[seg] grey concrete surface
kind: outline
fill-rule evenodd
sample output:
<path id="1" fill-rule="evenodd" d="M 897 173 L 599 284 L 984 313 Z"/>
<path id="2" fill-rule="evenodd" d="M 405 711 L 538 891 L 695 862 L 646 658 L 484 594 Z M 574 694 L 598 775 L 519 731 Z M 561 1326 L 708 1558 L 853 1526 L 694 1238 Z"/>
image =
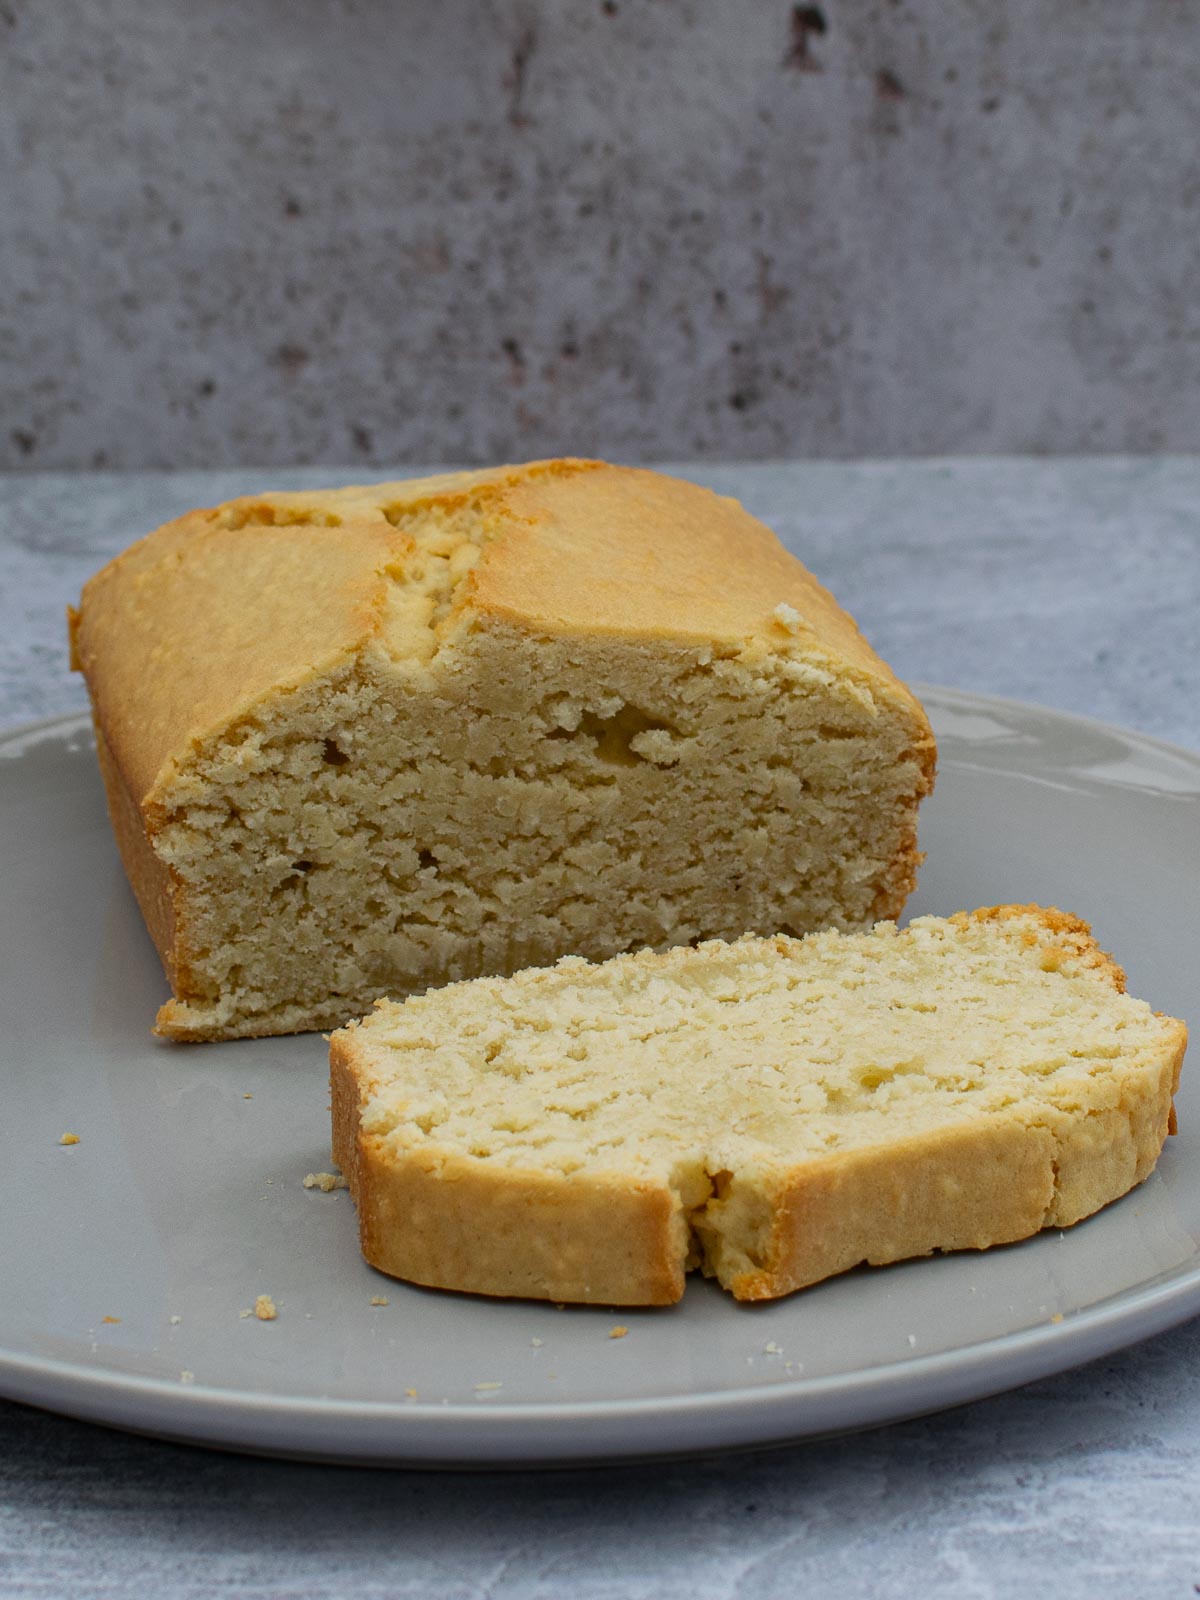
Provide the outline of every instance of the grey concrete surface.
<path id="1" fill-rule="evenodd" d="M 953 1412 L 870 1433 L 747 1457 L 533 1476 L 383 1473 L 236 1459 L 123 1436 L 0 1402 L 0 1597 L 201 1600 L 233 1595 L 275 1600 L 363 1600 L 386 1596 L 462 1600 L 723 1600 L 789 1600 L 798 1595 L 894 1600 L 995 1600 L 1035 1592 L 1073 1600 L 1186 1600 L 1200 1590 L 1200 1323 L 1194 1322 L 1076 1372 Z M 1104 716 L 1200 747 L 1200 656 L 1193 646 L 1200 601 L 1200 458 L 1159 460 L 985 461 L 705 467 L 694 474 L 762 514 L 857 613 L 868 635 L 902 673 Z M 295 486 L 356 476 L 328 471 L 159 475 L 25 474 L 0 479 L 0 725 L 79 706 L 82 690 L 66 672 L 61 610 L 85 576 L 132 537 L 177 510 L 273 482 Z"/>
<path id="2" fill-rule="evenodd" d="M 637 459 L 1200 449 L 1200 303 L 1192 290 L 1200 194 L 1194 159 L 1200 80 L 1194 14 L 1177 0 L 962 0 L 745 1 L 732 7 L 685 0 L 159 0 L 3 0 L 0 4 L 0 466 L 157 467 L 449 458 L 476 461 L 569 452 Z"/>

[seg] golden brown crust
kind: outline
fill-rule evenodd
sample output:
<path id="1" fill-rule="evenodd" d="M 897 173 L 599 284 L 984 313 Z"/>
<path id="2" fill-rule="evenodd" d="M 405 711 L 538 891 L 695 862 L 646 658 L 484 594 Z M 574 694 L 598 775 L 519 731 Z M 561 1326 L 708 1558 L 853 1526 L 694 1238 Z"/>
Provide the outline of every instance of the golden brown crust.
<path id="1" fill-rule="evenodd" d="M 1054 943 L 1049 948 L 1058 950 L 1063 958 L 1070 956 L 1103 975 L 1119 993 L 1126 993 L 1126 973 L 1095 941 L 1090 926 L 1080 918 L 1055 908 L 1031 904 L 1013 904 L 978 908 L 971 912 L 955 913 L 946 920 L 964 927 L 969 921 L 992 922 L 1034 919 L 1041 923 L 1044 934 L 1052 935 Z M 1025 943 L 1045 942 L 1031 932 L 1025 935 Z"/>
<path id="2" fill-rule="evenodd" d="M 502 504 L 513 520 L 510 532 L 490 545 L 475 573 L 471 603 L 475 609 L 519 620 L 534 630 L 646 637 L 736 646 L 755 640 L 781 650 L 793 639 L 829 652 L 831 658 L 860 670 L 866 677 L 907 693 L 867 643 L 850 617 L 769 529 L 735 501 L 694 484 L 645 469 L 604 466 L 591 472 L 532 476 L 505 489 Z M 774 614 L 779 605 L 790 605 L 799 615 L 790 630 Z"/>
<path id="3" fill-rule="evenodd" d="M 788 1174 L 776 1196 L 769 1242 L 760 1266 L 723 1279 L 736 1298 L 746 1300 L 773 1299 L 864 1263 L 880 1265 L 941 1250 L 985 1247 L 1024 1238 L 1040 1230 L 1053 1194 L 1052 1138 L 1016 1122 L 996 1124 L 981 1121 L 887 1146 L 833 1155 Z"/>
<path id="4" fill-rule="evenodd" d="M 354 1027 L 333 1035 L 330 1052 L 334 1159 L 346 1175 L 358 1208 L 362 1254 L 380 1270 L 430 1288 L 469 1289 L 478 1294 L 604 1304 L 659 1305 L 677 1302 L 683 1294 L 687 1231 L 678 1197 L 666 1186 L 600 1175 L 577 1178 L 554 1172 L 508 1170 L 499 1182 L 487 1163 L 431 1147 L 397 1147 L 362 1131 L 360 1117 L 370 1073 L 356 1053 Z"/>
<path id="5" fill-rule="evenodd" d="M 156 855 L 147 835 L 143 811 L 129 791 L 113 757 L 98 719 L 94 718 L 97 757 L 106 793 L 109 815 L 124 868 L 162 962 L 169 983 L 177 992 L 187 978 L 178 960 L 174 885 L 170 870 Z"/>
<path id="6" fill-rule="evenodd" d="M 769 1246 L 761 1267 L 725 1280 L 736 1299 L 773 1299 L 863 1263 L 879 1265 L 943 1251 L 986 1248 L 1027 1238 L 1046 1227 L 1064 1228 L 1094 1213 L 1144 1180 L 1153 1169 L 1167 1135 L 1187 1034 L 1180 1022 L 1174 1046 L 1152 1073 L 1126 1073 L 1106 1100 L 1078 1114 L 1041 1106 L 1031 1121 L 1028 1107 L 1016 1107 L 1010 1117 L 982 1119 L 890 1146 L 832 1156 L 789 1173 L 778 1197 Z"/>

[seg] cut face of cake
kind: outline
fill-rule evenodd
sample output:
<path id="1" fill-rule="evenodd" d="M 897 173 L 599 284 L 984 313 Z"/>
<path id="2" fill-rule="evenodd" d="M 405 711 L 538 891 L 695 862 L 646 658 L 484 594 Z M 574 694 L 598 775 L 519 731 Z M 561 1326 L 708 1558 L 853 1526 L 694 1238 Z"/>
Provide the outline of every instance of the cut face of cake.
<path id="1" fill-rule="evenodd" d="M 917 805 L 933 784 L 934 744 L 924 712 L 806 569 L 736 503 L 678 479 L 591 462 L 559 461 L 354 489 L 246 498 L 166 524 L 92 578 L 72 619 L 74 661 L 87 677 L 109 806 L 122 856 L 175 993 L 160 1011 L 157 1031 L 179 1039 L 210 1039 L 327 1028 L 360 1013 L 377 997 L 580 954 L 589 958 L 744 933 L 861 927 L 898 912 L 915 882 Z"/>

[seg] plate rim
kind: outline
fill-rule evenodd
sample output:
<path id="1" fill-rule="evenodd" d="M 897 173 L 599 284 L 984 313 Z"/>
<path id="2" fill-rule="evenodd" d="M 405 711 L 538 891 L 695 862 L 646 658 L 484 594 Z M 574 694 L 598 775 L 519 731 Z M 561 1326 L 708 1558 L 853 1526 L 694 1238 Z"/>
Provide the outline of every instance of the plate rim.
<path id="1" fill-rule="evenodd" d="M 914 1355 L 852 1372 L 655 1397 L 507 1402 L 340 1399 L 309 1395 L 280 1395 L 99 1369 L 84 1362 L 0 1347 L 0 1397 L 84 1420 L 195 1445 L 347 1464 L 498 1469 L 591 1465 L 707 1451 L 771 1447 L 894 1422 L 998 1394 L 1127 1348 L 1200 1314 L 1200 1248 L 1189 1266 L 1140 1282 L 1064 1318 L 923 1355 Z M 1200 799 L 1200 751 L 1095 717 L 1018 699 L 913 680 L 910 686 L 920 700 L 1082 725 L 1177 758 L 1195 768 Z M 90 713 L 81 709 L 0 729 L 0 752 L 35 737 L 90 728 Z"/>
<path id="2" fill-rule="evenodd" d="M 1199 1259 L 1191 1268 L 1127 1290 L 1065 1318 L 944 1351 L 906 1358 L 850 1373 L 713 1392 L 635 1399 L 508 1403 L 345 1400 L 274 1395 L 89 1369 L 84 1363 L 49 1357 L 14 1357 L 0 1348 L 2 1398 L 178 1442 L 341 1464 L 486 1468 L 569 1467 L 734 1449 L 767 1448 L 889 1424 L 984 1399 L 1062 1373 L 1162 1333 L 1200 1313 Z M 363 1430 L 351 1444 L 341 1436 L 349 1429 Z M 667 1425 L 675 1430 L 670 1443 L 662 1441 Z"/>

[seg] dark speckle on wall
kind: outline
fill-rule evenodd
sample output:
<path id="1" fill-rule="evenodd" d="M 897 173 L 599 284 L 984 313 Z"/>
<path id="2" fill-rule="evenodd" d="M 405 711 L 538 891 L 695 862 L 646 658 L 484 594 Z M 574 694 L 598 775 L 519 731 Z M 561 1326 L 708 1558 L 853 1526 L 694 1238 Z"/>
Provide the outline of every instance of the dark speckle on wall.
<path id="1" fill-rule="evenodd" d="M 796 71 L 815 72 L 822 70 L 822 63 L 815 49 L 814 41 L 824 36 L 829 30 L 825 14 L 820 6 L 811 4 L 795 4 L 791 7 L 789 44 L 784 59 L 784 66 Z"/>
<path id="2" fill-rule="evenodd" d="M 524 384 L 526 373 L 526 363 L 520 342 L 516 338 L 509 337 L 501 340 L 501 348 L 509 363 L 509 382 L 516 384 Z"/>
<path id="3" fill-rule="evenodd" d="M 896 100 L 904 98 L 905 94 L 905 89 L 896 73 L 888 68 L 881 68 L 876 71 L 875 78 L 875 89 L 880 98 Z"/>
<path id="4" fill-rule="evenodd" d="M 504 77 L 504 83 L 508 96 L 507 120 L 512 128 L 521 129 L 529 125 L 530 117 L 525 108 L 526 77 L 537 46 L 537 30 L 533 22 L 526 22 L 520 29 L 512 46 L 509 65 Z"/>
<path id="5" fill-rule="evenodd" d="M 312 359 L 310 351 L 304 347 L 296 344 L 286 343 L 279 346 L 274 354 L 274 364 L 288 376 L 294 376 L 300 373 Z"/>

